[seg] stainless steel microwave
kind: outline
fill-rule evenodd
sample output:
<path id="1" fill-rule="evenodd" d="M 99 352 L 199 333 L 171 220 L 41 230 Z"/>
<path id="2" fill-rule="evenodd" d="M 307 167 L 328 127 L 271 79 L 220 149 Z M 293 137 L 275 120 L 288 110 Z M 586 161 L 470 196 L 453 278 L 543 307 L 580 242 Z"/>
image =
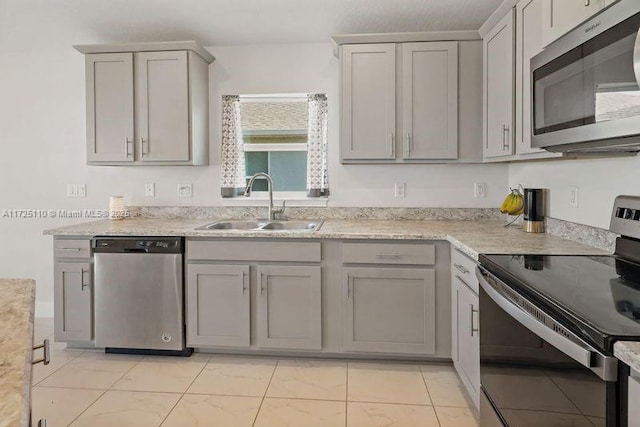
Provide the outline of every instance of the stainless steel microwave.
<path id="1" fill-rule="evenodd" d="M 593 154 L 612 153 L 622 154 L 640 152 L 640 0 L 621 0 L 556 41 L 531 60 L 532 78 L 532 146 L 556 152 Z"/>

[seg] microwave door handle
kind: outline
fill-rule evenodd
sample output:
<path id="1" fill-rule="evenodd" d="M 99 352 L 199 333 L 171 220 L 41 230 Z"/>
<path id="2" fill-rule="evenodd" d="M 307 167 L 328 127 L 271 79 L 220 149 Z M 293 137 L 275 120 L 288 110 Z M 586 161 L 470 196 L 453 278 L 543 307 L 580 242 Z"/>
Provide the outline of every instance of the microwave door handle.
<path id="1" fill-rule="evenodd" d="M 617 365 L 615 358 L 603 355 L 591 348 L 585 343 L 581 345 L 570 340 L 539 321 L 531 315 L 516 305 L 498 292 L 485 278 L 486 273 L 479 268 L 476 270 L 476 275 L 482 288 L 495 303 L 508 314 L 536 335 L 555 347 L 563 353 L 577 362 L 593 371 L 602 379 L 606 381 L 616 381 L 617 377 Z"/>
<path id="2" fill-rule="evenodd" d="M 640 86 L 640 28 L 637 35 L 634 50 L 633 60 L 634 64 L 634 70 L 636 79 L 639 86 Z"/>

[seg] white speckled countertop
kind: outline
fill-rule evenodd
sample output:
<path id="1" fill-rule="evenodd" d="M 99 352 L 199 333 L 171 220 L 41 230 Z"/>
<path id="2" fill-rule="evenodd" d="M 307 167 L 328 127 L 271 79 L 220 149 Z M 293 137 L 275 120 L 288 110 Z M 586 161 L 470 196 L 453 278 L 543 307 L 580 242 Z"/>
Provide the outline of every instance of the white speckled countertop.
<path id="1" fill-rule="evenodd" d="M 27 279 L 0 279 L 0 425 L 10 427 L 29 426 L 31 381 L 33 348 L 35 285 L 35 281 Z"/>
<path id="2" fill-rule="evenodd" d="M 102 220 L 78 224 L 44 231 L 44 234 L 63 236 L 175 236 L 217 238 L 277 238 L 300 239 L 333 239 L 446 240 L 476 260 L 480 253 L 537 254 L 548 254 L 603 255 L 608 253 L 599 249 L 546 234 L 527 234 L 517 227 L 505 228 L 503 222 L 491 220 L 465 221 L 430 220 L 422 221 L 366 219 L 367 220 L 326 220 L 318 232 L 274 231 L 195 230 L 197 227 L 213 222 L 212 219 L 192 219 L 131 218 L 119 221 Z"/>
<path id="3" fill-rule="evenodd" d="M 635 376 L 640 376 L 640 342 L 617 341 L 614 345 L 614 356 L 632 368 L 631 369 L 635 371 Z"/>

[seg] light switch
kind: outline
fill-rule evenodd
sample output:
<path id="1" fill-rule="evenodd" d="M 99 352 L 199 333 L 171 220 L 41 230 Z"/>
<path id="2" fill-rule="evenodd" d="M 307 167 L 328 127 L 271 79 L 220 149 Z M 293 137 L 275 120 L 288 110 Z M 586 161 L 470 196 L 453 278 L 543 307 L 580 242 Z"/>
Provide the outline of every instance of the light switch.
<path id="1" fill-rule="evenodd" d="M 402 198 L 406 197 L 406 183 L 395 183 L 395 197 L 398 198 Z"/>
<path id="2" fill-rule="evenodd" d="M 579 191 L 578 187 L 572 186 L 574 187 L 569 187 L 569 202 L 570 206 L 577 208 L 579 205 Z"/>
<path id="3" fill-rule="evenodd" d="M 71 198 L 82 197 L 86 197 L 86 184 L 67 184 L 66 192 L 66 196 Z"/>
<path id="4" fill-rule="evenodd" d="M 477 198 L 486 198 L 486 184 L 484 183 L 475 183 L 474 186 L 474 197 Z"/>

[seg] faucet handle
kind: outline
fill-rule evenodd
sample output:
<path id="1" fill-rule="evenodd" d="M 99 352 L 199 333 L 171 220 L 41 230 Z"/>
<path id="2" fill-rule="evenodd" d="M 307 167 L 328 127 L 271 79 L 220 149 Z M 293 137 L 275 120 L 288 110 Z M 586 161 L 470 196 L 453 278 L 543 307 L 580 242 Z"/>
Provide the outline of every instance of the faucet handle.
<path id="1" fill-rule="evenodd" d="M 284 200 L 281 208 L 275 208 L 273 209 L 273 213 L 279 215 L 284 215 L 286 207 L 286 200 Z"/>

